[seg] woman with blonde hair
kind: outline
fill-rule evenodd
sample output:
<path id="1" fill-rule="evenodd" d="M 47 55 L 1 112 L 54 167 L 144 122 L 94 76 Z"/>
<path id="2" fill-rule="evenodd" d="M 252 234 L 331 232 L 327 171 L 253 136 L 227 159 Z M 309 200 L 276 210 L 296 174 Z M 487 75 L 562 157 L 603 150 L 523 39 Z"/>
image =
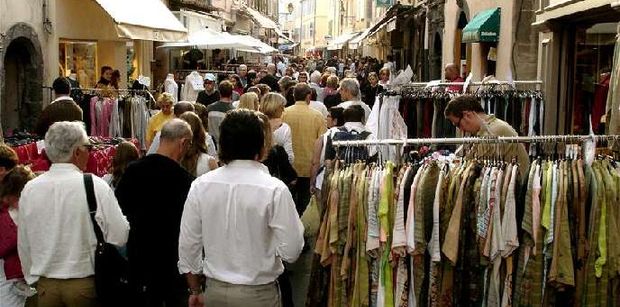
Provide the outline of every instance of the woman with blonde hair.
<path id="1" fill-rule="evenodd" d="M 208 154 L 206 142 L 206 133 L 201 120 L 194 112 L 184 112 L 179 118 L 187 122 L 191 127 L 193 135 L 191 145 L 183 157 L 180 162 L 181 166 L 194 176 L 198 177 L 218 167 L 217 162 L 214 157 L 213 157 Z"/>
<path id="2" fill-rule="evenodd" d="M 244 94 L 240 97 L 238 108 L 243 108 L 248 109 L 254 111 L 258 111 L 259 109 L 259 98 L 257 94 L 253 92 L 249 92 Z"/>
<path id="3" fill-rule="evenodd" d="M 129 164 L 134 161 L 139 159 L 139 152 L 135 145 L 130 142 L 124 141 L 117 145 L 108 174 L 104 175 L 103 178 L 110 186 L 113 190 L 117 186 Z"/>
<path id="4" fill-rule="evenodd" d="M 160 108 L 160 111 L 152 117 L 149 121 L 146 133 L 146 148 L 150 148 L 151 143 L 152 143 L 155 136 L 168 121 L 174 118 L 173 110 L 174 98 L 170 93 L 164 93 L 159 96 L 157 103 Z"/>
<path id="5" fill-rule="evenodd" d="M 327 78 L 326 87 L 324 90 L 324 103 L 327 109 L 338 105 L 343 102 L 341 98 L 339 91 L 338 93 L 338 88 L 340 80 L 336 75 L 332 75 Z"/>
<path id="6" fill-rule="evenodd" d="M 380 69 L 379 74 L 379 85 L 383 86 L 388 85 L 389 85 L 390 81 L 390 69 L 386 67 L 384 67 Z"/>
<path id="7" fill-rule="evenodd" d="M 292 135 L 290 127 L 282 121 L 282 115 L 284 111 L 286 103 L 286 99 L 279 93 L 269 93 L 264 96 L 260 109 L 261 112 L 268 117 L 272 133 L 273 131 L 273 141 L 275 145 L 279 145 L 283 147 L 288 155 L 288 159 L 291 164 L 294 162 L 294 157 L 292 141 Z"/>

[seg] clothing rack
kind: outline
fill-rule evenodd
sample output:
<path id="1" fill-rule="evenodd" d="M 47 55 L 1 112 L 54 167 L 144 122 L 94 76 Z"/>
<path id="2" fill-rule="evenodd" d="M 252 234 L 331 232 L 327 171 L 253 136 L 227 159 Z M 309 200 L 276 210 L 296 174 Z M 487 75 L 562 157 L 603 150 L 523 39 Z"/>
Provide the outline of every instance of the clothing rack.
<path id="1" fill-rule="evenodd" d="M 541 136 L 528 136 L 506 137 L 501 136 L 497 137 L 475 137 L 453 138 L 435 138 L 403 139 L 363 140 L 349 141 L 334 141 L 332 146 L 357 146 L 380 145 L 415 145 L 438 144 L 448 144 L 452 145 L 461 144 L 487 144 L 510 143 L 573 143 L 591 140 L 595 142 L 606 141 L 620 141 L 620 135 L 545 135 Z"/>
<path id="2" fill-rule="evenodd" d="M 484 86 L 507 85 L 542 85 L 544 81 L 538 80 L 528 80 L 506 81 L 497 81 L 493 80 L 493 81 L 484 82 L 478 81 L 470 82 L 469 85 L 474 86 Z M 458 86 L 465 85 L 467 82 L 441 82 L 437 83 L 427 82 L 410 82 L 399 87 L 422 87 L 430 85 L 435 86 Z"/>
<path id="3" fill-rule="evenodd" d="M 104 91 L 109 92 L 114 91 L 123 94 L 148 94 L 148 96 L 151 100 L 151 102 L 155 102 L 157 101 L 154 97 L 152 93 L 157 91 L 153 90 L 135 89 L 120 89 L 98 88 L 80 88 L 80 90 L 84 93 L 90 94 L 97 93 Z"/>

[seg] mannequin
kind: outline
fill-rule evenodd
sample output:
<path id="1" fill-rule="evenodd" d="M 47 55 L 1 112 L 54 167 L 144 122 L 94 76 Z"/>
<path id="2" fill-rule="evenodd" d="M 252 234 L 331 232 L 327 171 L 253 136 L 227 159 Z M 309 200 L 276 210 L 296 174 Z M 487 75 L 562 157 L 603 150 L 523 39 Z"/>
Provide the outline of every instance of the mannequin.
<path id="1" fill-rule="evenodd" d="M 178 85 L 175 80 L 173 74 L 168 74 L 164 82 L 164 91 L 171 94 L 174 98 L 175 102 L 178 101 Z"/>
<path id="2" fill-rule="evenodd" d="M 185 85 L 183 89 L 182 96 L 182 100 L 186 101 L 195 102 L 199 92 L 204 90 L 203 78 L 197 71 L 193 71 L 185 78 Z"/>

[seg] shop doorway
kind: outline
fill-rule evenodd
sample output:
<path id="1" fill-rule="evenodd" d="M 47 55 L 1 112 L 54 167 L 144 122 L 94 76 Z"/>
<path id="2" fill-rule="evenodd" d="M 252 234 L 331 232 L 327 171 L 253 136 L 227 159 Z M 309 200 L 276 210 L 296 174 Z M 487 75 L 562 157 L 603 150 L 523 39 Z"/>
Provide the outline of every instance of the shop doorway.
<path id="1" fill-rule="evenodd" d="M 43 83 L 42 78 L 42 55 L 36 34 L 32 28 L 23 24 L 17 24 L 7 32 L 7 38 L 4 48 L 4 55 L 0 72 L 0 84 L 2 88 L 0 116 L 3 133 L 8 134 L 15 130 L 26 131 L 32 131 L 40 113 L 42 104 Z"/>

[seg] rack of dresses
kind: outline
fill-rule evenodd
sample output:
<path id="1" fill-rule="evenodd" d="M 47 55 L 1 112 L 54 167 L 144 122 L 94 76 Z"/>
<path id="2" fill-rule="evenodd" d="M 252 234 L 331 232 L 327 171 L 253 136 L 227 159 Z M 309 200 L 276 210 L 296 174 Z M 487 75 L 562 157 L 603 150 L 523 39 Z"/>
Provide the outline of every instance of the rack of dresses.
<path id="1" fill-rule="evenodd" d="M 87 88 L 89 89 L 82 89 L 85 97 L 78 103 L 83 111 L 85 125 L 87 130 L 91 136 L 107 137 L 121 137 L 137 139 L 140 144 L 145 144 L 147 122 L 151 116 L 150 112 L 151 108 L 154 104 L 155 100 L 150 91 L 141 89 L 119 89 L 110 94 L 110 89 L 99 89 Z"/>
<path id="2" fill-rule="evenodd" d="M 615 242 L 620 234 L 620 211 L 615 205 L 620 199 L 620 171 L 615 161 L 607 156 L 589 160 L 587 155 L 550 155 L 536 159 L 528 166 L 518 164 L 509 157 L 482 157 L 472 160 L 461 160 L 436 154 L 397 165 L 394 161 L 372 163 L 336 164 L 327 170 L 319 206 L 322 218 L 316 243 L 307 306 L 617 306 L 620 302 L 620 246 Z M 334 142 L 334 146 L 395 146 L 441 144 L 502 144 L 522 143 L 565 144 L 580 143 L 586 149 L 590 142 L 619 141 L 619 135 L 560 136 L 378 140 Z"/>
<path id="3" fill-rule="evenodd" d="M 533 80 L 510 81 L 468 82 L 413 82 L 394 87 L 378 96 L 375 105 L 379 114 L 383 106 L 383 102 L 387 97 L 393 100 L 399 100 L 398 109 L 407 127 L 407 137 L 411 138 L 418 137 L 430 138 L 428 137 L 457 137 L 456 129 L 443 115 L 444 110 L 450 100 L 462 94 L 464 85 L 468 85 L 469 94 L 476 96 L 481 102 L 486 112 L 506 121 L 514 127 L 519 134 L 532 136 L 542 134 L 544 107 L 543 93 L 539 88 L 543 81 Z M 401 135 L 381 135 L 384 138 L 401 138 Z M 383 118 L 373 117 L 380 124 Z M 379 124 L 371 122 L 371 126 L 379 127 Z M 372 130 L 375 135 L 379 135 L 379 130 Z"/>

